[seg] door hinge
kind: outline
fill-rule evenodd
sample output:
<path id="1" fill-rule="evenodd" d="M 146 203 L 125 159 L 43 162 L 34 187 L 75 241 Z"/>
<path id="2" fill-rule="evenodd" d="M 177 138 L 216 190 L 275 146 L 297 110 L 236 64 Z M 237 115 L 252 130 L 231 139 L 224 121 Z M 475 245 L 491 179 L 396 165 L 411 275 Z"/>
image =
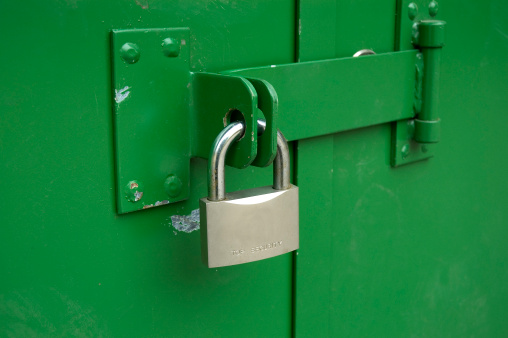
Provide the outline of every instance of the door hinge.
<path id="1" fill-rule="evenodd" d="M 440 140 L 440 120 L 438 111 L 439 99 L 439 86 L 441 50 L 444 45 L 444 32 L 445 22 L 437 20 L 422 20 L 413 25 L 412 42 L 415 47 L 419 49 L 415 66 L 415 80 L 414 103 L 413 107 L 415 118 L 408 120 L 401 120 L 394 123 L 392 134 L 391 164 L 395 167 L 422 160 L 432 157 L 434 144 Z"/>

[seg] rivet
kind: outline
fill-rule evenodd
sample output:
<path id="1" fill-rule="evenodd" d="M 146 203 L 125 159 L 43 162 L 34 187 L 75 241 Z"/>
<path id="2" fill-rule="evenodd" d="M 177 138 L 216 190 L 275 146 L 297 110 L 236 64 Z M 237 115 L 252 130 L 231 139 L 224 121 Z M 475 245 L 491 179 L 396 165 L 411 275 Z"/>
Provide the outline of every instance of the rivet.
<path id="1" fill-rule="evenodd" d="M 414 121 L 414 120 L 410 119 L 412 120 L 408 120 L 407 125 L 407 134 L 411 137 L 413 137 L 415 128 Z"/>
<path id="2" fill-rule="evenodd" d="M 183 184 L 182 183 L 178 176 L 171 174 L 166 179 L 164 185 L 165 190 L 168 196 L 172 197 L 176 197 L 181 194 Z"/>
<path id="3" fill-rule="evenodd" d="M 180 43 L 178 40 L 171 38 L 167 38 L 163 40 L 162 45 L 162 50 L 165 56 L 170 57 L 175 57 L 179 56 L 180 50 Z"/>
<path id="4" fill-rule="evenodd" d="M 125 196 L 129 202 L 134 202 L 132 203 L 139 201 L 143 196 L 143 184 L 136 180 L 132 180 L 134 181 L 129 181 L 126 185 L 124 189 Z"/>
<path id="5" fill-rule="evenodd" d="M 409 154 L 409 148 L 410 150 L 409 144 L 405 144 L 402 148 L 401 151 L 402 157 L 403 159 L 407 158 L 407 157 Z"/>
<path id="6" fill-rule="evenodd" d="M 134 43 L 133 43 L 128 42 L 123 45 L 122 46 L 120 52 L 122 59 L 126 62 L 130 64 L 134 64 L 135 63 L 139 60 L 140 56 L 139 47 Z"/>
<path id="7" fill-rule="evenodd" d="M 421 151 L 424 153 L 427 153 L 428 151 L 428 147 L 426 145 L 422 145 L 421 147 Z"/>
<path id="8" fill-rule="evenodd" d="M 418 7 L 416 3 L 412 2 L 408 5 L 408 15 L 410 20 L 414 20 L 416 17 L 418 13 Z"/>
<path id="9" fill-rule="evenodd" d="M 431 17 L 435 17 L 437 15 L 439 6 L 437 2 L 433 0 L 429 5 L 429 13 Z"/>

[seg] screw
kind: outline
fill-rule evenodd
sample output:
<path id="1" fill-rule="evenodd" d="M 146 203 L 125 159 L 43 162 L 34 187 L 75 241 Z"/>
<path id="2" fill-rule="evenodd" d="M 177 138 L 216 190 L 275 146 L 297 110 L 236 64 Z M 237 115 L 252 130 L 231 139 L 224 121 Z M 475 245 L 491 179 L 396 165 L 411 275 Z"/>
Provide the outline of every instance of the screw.
<path id="1" fill-rule="evenodd" d="M 178 176 L 171 174 L 166 179 L 164 185 L 165 190 L 168 196 L 172 197 L 176 197 L 181 194 L 182 188 L 182 183 Z"/>
<path id="2" fill-rule="evenodd" d="M 122 46 L 120 52 L 121 56 L 126 63 L 132 64 L 136 63 L 139 60 L 140 56 L 139 48 L 136 44 L 128 42 L 123 45 Z"/>
<path id="3" fill-rule="evenodd" d="M 143 184 L 138 181 L 134 180 L 128 182 L 124 190 L 125 196 L 129 202 L 136 202 L 140 200 L 143 196 Z"/>
<path id="4" fill-rule="evenodd" d="M 412 2 L 408 5 L 408 15 L 410 20 L 414 20 L 416 17 L 418 13 L 418 8 L 416 3 Z"/>
<path id="5" fill-rule="evenodd" d="M 402 158 L 404 159 L 408 157 L 409 153 L 409 148 L 410 150 L 409 144 L 405 144 L 402 148 L 401 150 Z"/>
<path id="6" fill-rule="evenodd" d="M 429 5 L 429 13 L 431 17 L 435 17 L 437 15 L 438 11 L 438 4 L 437 2 L 433 0 Z"/>
<path id="7" fill-rule="evenodd" d="M 165 56 L 170 57 L 175 57 L 179 56 L 180 50 L 180 44 L 178 40 L 170 38 L 167 38 L 163 40 L 162 45 L 162 50 Z"/>

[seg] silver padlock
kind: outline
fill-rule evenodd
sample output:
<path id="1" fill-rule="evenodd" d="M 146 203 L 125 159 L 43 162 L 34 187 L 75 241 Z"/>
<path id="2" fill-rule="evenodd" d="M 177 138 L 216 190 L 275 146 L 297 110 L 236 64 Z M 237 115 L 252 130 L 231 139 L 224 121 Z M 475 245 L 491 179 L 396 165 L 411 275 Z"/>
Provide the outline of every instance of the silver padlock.
<path id="1" fill-rule="evenodd" d="M 226 153 L 231 145 L 241 137 L 245 126 L 240 122 L 236 122 L 229 125 L 218 135 L 211 150 L 208 165 L 208 197 L 200 199 L 201 243 L 201 248 L 203 261 L 209 268 L 233 265 L 256 261 L 284 254 L 299 249 L 299 211 L 298 188 L 290 183 L 290 162 L 288 145 L 282 133 L 278 130 L 277 139 L 277 153 L 273 166 L 274 179 L 273 185 L 225 194 L 225 175 L 224 170 Z"/>

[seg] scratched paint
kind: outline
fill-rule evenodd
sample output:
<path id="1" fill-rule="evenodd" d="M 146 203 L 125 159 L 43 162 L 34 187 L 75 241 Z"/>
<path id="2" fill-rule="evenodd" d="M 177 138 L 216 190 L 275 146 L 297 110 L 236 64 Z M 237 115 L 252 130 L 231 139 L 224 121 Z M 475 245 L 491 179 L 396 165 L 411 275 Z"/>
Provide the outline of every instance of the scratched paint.
<path id="1" fill-rule="evenodd" d="M 156 201 L 156 202 L 152 204 L 146 205 L 143 206 L 143 209 L 146 209 L 159 206 L 169 204 L 169 201 L 168 200 L 165 200 L 161 201 Z"/>
<path id="2" fill-rule="evenodd" d="M 120 103 L 126 99 L 129 95 L 130 93 L 129 89 L 132 87 L 126 86 L 124 88 L 120 89 L 115 89 L 115 101 L 116 103 Z"/>
<path id="3" fill-rule="evenodd" d="M 191 215 L 175 215 L 171 216 L 171 221 L 173 226 L 176 230 L 181 231 L 188 233 L 192 232 L 196 230 L 200 229 L 200 219 L 199 208 L 191 211 Z"/>
<path id="4" fill-rule="evenodd" d="M 136 5 L 137 5 L 143 9 L 149 9 L 149 5 L 148 0 L 144 0 L 140 1 L 141 0 L 136 0 Z"/>

